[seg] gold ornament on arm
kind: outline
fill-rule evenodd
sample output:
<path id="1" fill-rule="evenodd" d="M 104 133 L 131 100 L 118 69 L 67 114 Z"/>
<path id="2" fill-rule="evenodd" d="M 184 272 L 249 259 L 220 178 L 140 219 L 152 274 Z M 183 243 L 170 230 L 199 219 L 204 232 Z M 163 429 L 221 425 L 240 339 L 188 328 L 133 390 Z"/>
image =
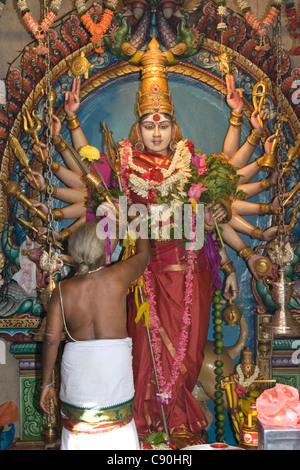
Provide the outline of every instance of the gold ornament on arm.
<path id="1" fill-rule="evenodd" d="M 259 145 L 259 144 L 261 140 L 261 135 L 256 133 L 254 128 L 251 133 L 247 138 L 247 140 L 251 145 L 255 146 Z"/>
<path id="2" fill-rule="evenodd" d="M 235 126 L 242 126 L 243 124 L 243 112 L 239 114 L 238 114 L 233 111 L 231 113 L 230 124 L 234 125 Z"/>

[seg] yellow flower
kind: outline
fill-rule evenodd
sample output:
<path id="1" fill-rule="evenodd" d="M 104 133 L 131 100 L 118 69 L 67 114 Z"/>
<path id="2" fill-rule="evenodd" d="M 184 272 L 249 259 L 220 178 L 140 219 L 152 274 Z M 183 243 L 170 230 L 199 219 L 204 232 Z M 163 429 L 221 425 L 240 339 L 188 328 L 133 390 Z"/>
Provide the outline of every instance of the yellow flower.
<path id="1" fill-rule="evenodd" d="M 98 149 L 94 147 L 89 145 L 85 145 L 80 148 L 79 153 L 81 157 L 88 160 L 89 161 L 98 160 L 100 157 L 100 153 Z"/>
<path id="2" fill-rule="evenodd" d="M 188 203 L 189 201 L 192 205 L 193 210 L 196 214 L 197 212 L 197 208 L 198 210 L 197 206 L 197 202 L 192 198 L 189 198 L 189 199 Z"/>

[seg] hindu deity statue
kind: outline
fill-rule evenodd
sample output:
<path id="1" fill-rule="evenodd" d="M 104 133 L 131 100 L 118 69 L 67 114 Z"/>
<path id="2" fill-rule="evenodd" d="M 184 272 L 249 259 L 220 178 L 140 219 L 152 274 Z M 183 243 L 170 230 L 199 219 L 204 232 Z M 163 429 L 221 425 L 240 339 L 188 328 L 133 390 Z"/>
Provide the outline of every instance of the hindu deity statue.
<path id="1" fill-rule="evenodd" d="M 116 147 L 107 145 L 107 156 L 89 145 L 77 115 L 80 104 L 80 79 L 74 78 L 72 90 L 65 95 L 66 122 L 71 134 L 72 146 L 60 135 L 61 125 L 59 119 L 53 115 L 53 145 L 61 154 L 67 168 L 54 161 L 51 170 L 67 187 L 52 186 L 54 197 L 68 203 L 63 209 L 53 209 L 54 220 L 75 219 L 73 223 L 55 235 L 59 242 L 66 241 L 76 227 L 95 216 L 93 207 L 101 205 L 105 199 L 111 204 L 117 188 L 130 204 L 146 207 L 149 225 L 156 208 L 166 206 L 172 209 L 168 237 L 161 234 L 153 240 L 153 259 L 144 274 L 141 290 L 143 294 L 138 302 L 134 295 L 128 295 L 128 330 L 133 339 L 133 363 L 136 389 L 135 420 L 140 434 L 146 434 L 150 429 L 163 430 L 166 425 L 171 432 L 179 430 L 196 433 L 208 426 L 205 416 L 192 394 L 201 366 L 209 325 L 211 303 L 214 291 L 223 287 L 219 275 L 219 266 L 225 274 L 224 297 L 235 300 L 238 292 L 235 269 L 227 254 L 223 240 L 245 259 L 253 275 L 260 280 L 270 273 L 272 266 L 269 260 L 255 253 L 238 235 L 238 231 L 268 241 L 276 235 L 277 227 L 271 227 L 263 232 L 244 219 L 245 214 L 266 214 L 276 210 L 278 204 L 277 197 L 270 205 L 253 203 L 243 200 L 269 188 L 276 183 L 276 171 L 267 179 L 254 183 L 248 183 L 260 170 L 263 157 L 250 164 L 249 160 L 260 139 L 267 120 L 266 113 L 255 110 L 251 118 L 254 129 L 243 146 L 239 148 L 243 110 L 242 91 L 236 89 L 231 75 L 226 76 L 228 92 L 227 102 L 232 111 L 229 127 L 221 154 L 204 155 L 196 151 L 193 144 L 183 138 L 174 114 L 174 107 L 168 87 L 167 67 L 168 57 L 161 51 L 157 39 L 152 39 L 146 52 L 141 53 L 140 61 L 142 73 L 137 109 L 139 120 L 132 128 L 131 135 Z M 176 207 L 182 208 L 187 204 L 192 208 L 193 232 L 195 237 L 195 224 L 199 219 L 198 206 L 204 205 L 204 246 L 187 249 L 186 241 L 192 241 L 189 236 L 179 240 L 172 231 L 176 225 Z M 138 303 L 143 303 L 145 297 L 149 305 L 150 319 L 147 327 L 137 318 Z M 34 188 L 38 182 L 41 192 L 49 191 L 42 174 L 34 172 L 25 177 Z M 49 208 L 39 201 L 32 201 L 32 206 L 46 216 Z M 41 143 L 36 156 L 44 162 L 48 159 L 45 146 Z M 266 155 L 270 152 L 275 136 L 270 136 L 265 143 Z M 42 235 L 48 229 L 41 227 L 38 232 Z M 110 134 L 106 129 L 108 142 Z"/>

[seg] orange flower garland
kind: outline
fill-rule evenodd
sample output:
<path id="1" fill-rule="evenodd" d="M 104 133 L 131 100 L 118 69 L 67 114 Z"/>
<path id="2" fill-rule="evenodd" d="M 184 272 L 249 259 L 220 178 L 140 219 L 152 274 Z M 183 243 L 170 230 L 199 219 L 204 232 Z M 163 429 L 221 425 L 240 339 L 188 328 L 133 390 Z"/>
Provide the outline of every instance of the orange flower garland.
<path id="1" fill-rule="evenodd" d="M 281 4 L 281 0 L 274 0 L 269 12 L 265 18 L 261 21 L 257 19 L 252 10 L 250 6 L 248 5 L 247 0 L 238 0 L 238 4 L 242 11 L 244 17 L 247 22 L 257 33 L 260 39 L 260 43 L 254 49 L 268 51 L 270 48 L 266 41 L 266 38 L 271 27 L 276 23 L 278 16 L 280 12 Z"/>
<path id="2" fill-rule="evenodd" d="M 80 17 L 84 25 L 91 35 L 91 42 L 97 44 L 99 43 L 111 24 L 114 15 L 114 11 L 116 3 L 117 2 L 113 0 L 107 1 L 104 10 L 102 17 L 99 23 L 95 23 L 90 13 L 86 11 L 80 0 L 75 2 L 75 3 Z M 96 52 L 101 53 L 105 51 L 101 46 L 94 49 Z"/>
<path id="3" fill-rule="evenodd" d="M 45 18 L 44 18 L 40 24 L 34 19 L 27 5 L 26 0 L 18 0 L 17 4 L 22 15 L 25 23 L 28 28 L 35 37 L 35 38 L 39 40 L 44 39 L 47 32 L 51 27 L 57 16 L 57 13 L 60 6 L 62 0 L 53 0 L 50 7 L 49 11 Z"/>

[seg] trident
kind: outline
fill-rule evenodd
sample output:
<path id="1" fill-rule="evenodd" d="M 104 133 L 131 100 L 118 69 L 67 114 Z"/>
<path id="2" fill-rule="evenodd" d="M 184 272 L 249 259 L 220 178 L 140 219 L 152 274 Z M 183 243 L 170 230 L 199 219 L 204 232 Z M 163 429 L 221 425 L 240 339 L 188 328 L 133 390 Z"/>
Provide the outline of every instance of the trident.
<path id="1" fill-rule="evenodd" d="M 30 115 L 27 109 L 25 110 L 26 116 L 23 114 L 24 127 L 24 131 L 29 135 L 33 135 L 32 136 L 38 146 L 39 153 L 41 160 L 41 161 L 44 165 L 45 161 L 45 157 L 40 146 L 39 147 L 39 142 L 38 133 L 41 128 L 41 124 L 39 120 L 36 116 L 33 110 L 32 113 L 32 118 Z"/>

